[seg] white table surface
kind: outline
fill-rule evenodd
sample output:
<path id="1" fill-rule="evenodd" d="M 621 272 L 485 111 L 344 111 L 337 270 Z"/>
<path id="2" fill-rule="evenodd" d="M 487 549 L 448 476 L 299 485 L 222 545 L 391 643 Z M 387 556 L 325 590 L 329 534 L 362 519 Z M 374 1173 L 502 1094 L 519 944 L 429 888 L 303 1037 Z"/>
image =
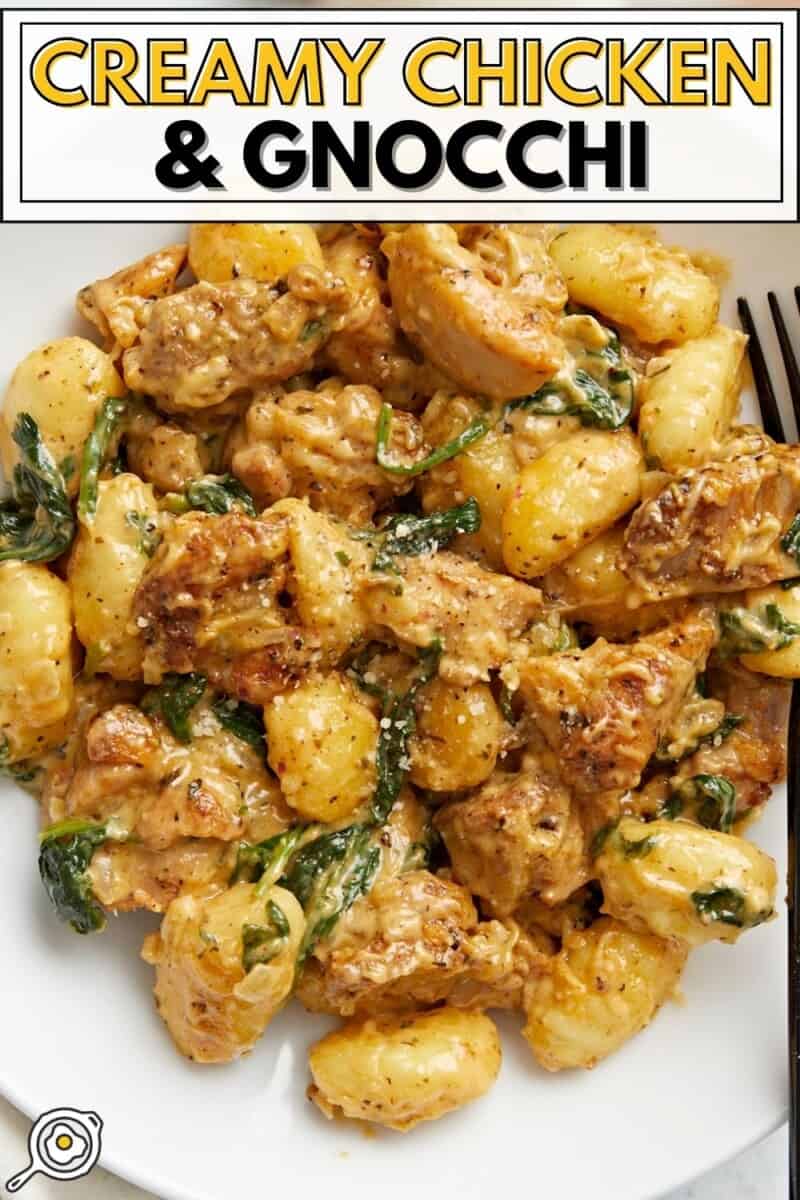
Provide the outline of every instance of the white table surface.
<path id="1" fill-rule="evenodd" d="M 663 1200 L 787 1200 L 787 1137 L 785 1128 L 694 1184 L 679 1190 Z M 89 1177 L 71 1182 L 56 1182 L 37 1177 L 24 1187 L 19 1195 L 26 1200 L 162 1200 L 132 1186 L 100 1169 L 96 1169 Z M 23 1168 L 27 1161 L 26 1138 L 31 1122 L 0 1098 L 0 1189 L 10 1176 Z M 553 1200 L 573 1200 L 570 1198 L 553 1196 Z"/>

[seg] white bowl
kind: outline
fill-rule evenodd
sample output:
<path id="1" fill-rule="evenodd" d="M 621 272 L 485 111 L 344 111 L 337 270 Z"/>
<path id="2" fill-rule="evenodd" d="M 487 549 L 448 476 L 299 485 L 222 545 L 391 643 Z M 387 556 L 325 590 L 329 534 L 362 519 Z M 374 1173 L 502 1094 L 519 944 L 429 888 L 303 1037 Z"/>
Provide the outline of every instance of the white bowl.
<path id="1" fill-rule="evenodd" d="M 11 783 L 2 783 L 4 816 L 0 853 L 4 966 L 0 988 L 0 1091 L 32 1117 L 60 1105 L 95 1110 L 104 1121 L 104 1165 L 168 1200 L 212 1200 L 261 1193 L 288 1196 L 323 1194 L 330 1200 L 431 1200 L 444 1194 L 472 1200 L 531 1192 L 563 1200 L 647 1200 L 681 1184 L 761 1138 L 784 1119 L 786 1103 L 785 917 L 745 935 L 737 947 L 710 946 L 693 954 L 684 979 L 685 1004 L 668 1004 L 648 1030 L 591 1073 L 545 1074 L 534 1063 L 513 1016 L 501 1019 L 505 1057 L 499 1082 L 484 1100 L 405 1136 L 384 1131 L 372 1139 L 345 1123 L 327 1123 L 305 1097 L 307 1047 L 328 1024 L 292 1006 L 273 1024 L 253 1054 L 239 1065 L 196 1067 L 178 1056 L 151 1002 L 151 971 L 137 958 L 142 936 L 156 921 L 138 915 L 114 920 L 104 937 L 79 938 L 57 922 L 37 878 L 34 803 Z M 0 256 L 7 279 L 0 372 L 5 378 L 21 355 L 48 338 L 81 328 L 71 314 L 76 288 L 181 235 L 174 226 L 144 225 L 0 226 Z M 735 322 L 734 297 L 746 293 L 765 329 L 767 288 L 784 289 L 789 309 L 790 268 L 800 275 L 800 233 L 795 226 L 698 225 L 667 228 L 670 239 L 716 251 L 732 263 L 722 317 Z M 779 788 L 751 836 L 778 859 L 781 876 L 785 873 L 785 797 Z M 748 398 L 744 415 L 756 416 Z"/>

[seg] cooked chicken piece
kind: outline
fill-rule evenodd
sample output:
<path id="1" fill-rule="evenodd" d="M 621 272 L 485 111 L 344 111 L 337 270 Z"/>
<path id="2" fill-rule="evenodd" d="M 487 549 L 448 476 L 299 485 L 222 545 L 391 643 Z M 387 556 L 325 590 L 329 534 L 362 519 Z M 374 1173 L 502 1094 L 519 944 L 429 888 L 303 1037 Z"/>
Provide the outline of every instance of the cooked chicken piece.
<path id="1" fill-rule="evenodd" d="M 152 304 L 138 343 L 123 355 L 123 373 L 128 387 L 153 397 L 158 407 L 168 412 L 190 411 L 220 404 L 230 398 L 284 380 L 308 368 L 331 332 L 343 323 L 350 295 L 341 281 L 312 267 L 297 267 L 288 273 L 287 290 L 243 278 L 221 285 L 202 282 Z"/>
<path id="2" fill-rule="evenodd" d="M 457 980 L 448 994 L 447 1003 L 453 1007 L 465 1009 L 498 1009 L 519 1010 L 523 1008 L 526 985 L 546 971 L 549 958 L 557 951 L 557 944 L 542 929 L 532 928 L 528 929 L 508 917 L 497 922 L 507 929 L 514 940 L 510 964 L 506 972 L 496 979 L 486 981 L 467 975 Z"/>
<path id="3" fill-rule="evenodd" d="M 141 956 L 156 969 L 155 1002 L 179 1050 L 193 1061 L 219 1063 L 233 1061 L 251 1049 L 291 993 L 297 952 L 304 932 L 305 919 L 296 898 L 283 888 L 273 887 L 262 894 L 255 885 L 240 882 L 224 892 L 208 897 L 187 895 L 171 902 L 159 933 L 147 936 Z"/>
<path id="4" fill-rule="evenodd" d="M 630 579 L 651 599 L 744 590 L 798 574 L 798 563 L 780 544 L 800 508 L 800 446 L 777 446 L 755 457 L 745 456 L 690 470 L 669 482 L 663 490 L 640 506 L 627 526 L 621 562 Z"/>
<path id="5" fill-rule="evenodd" d="M 368 574 L 366 549 L 350 537 L 345 528 L 295 499 L 280 502 L 258 519 L 235 511 L 220 517 L 196 512 L 180 516 L 168 527 L 136 594 L 133 614 L 147 646 L 142 668 L 146 682 L 158 682 L 166 672 L 203 671 L 218 689 L 256 703 L 265 703 L 313 665 L 317 669 L 332 665 L 363 635 L 366 621 L 353 594 L 362 575 Z"/>
<path id="6" fill-rule="evenodd" d="M 415 870 L 378 883 L 341 918 L 329 940 L 319 943 L 304 969 L 296 994 L 308 1010 L 346 1016 L 408 1010 L 428 1006 L 446 998 L 461 980 L 492 984 L 508 976 L 513 966 L 513 952 L 518 933 L 497 921 L 481 922 L 467 890 L 424 870 Z"/>
<path id="7" fill-rule="evenodd" d="M 194 718 L 192 741 L 184 744 L 175 739 L 160 718 L 151 718 L 131 704 L 118 704 L 92 719 L 86 731 L 84 748 L 78 753 L 75 769 L 64 792 L 59 819 L 74 817 L 104 821 L 112 818 L 147 850 L 163 850 L 187 838 L 206 838 L 230 841 L 241 839 L 260 840 L 288 827 L 292 820 L 276 782 L 267 772 L 259 752 L 219 724 L 207 708 Z"/>
<path id="8" fill-rule="evenodd" d="M 63 744 L 47 757 L 41 787 L 41 825 L 45 827 L 63 821 L 68 814 L 65 807 L 65 797 L 70 787 L 79 762 L 85 761 L 86 731 L 92 720 L 100 713 L 118 704 L 135 704 L 143 691 L 139 684 L 114 680 L 107 676 L 86 677 L 82 674 L 75 679 L 75 704 L 67 737 Z"/>
<path id="9" fill-rule="evenodd" d="M 678 761 L 693 753 L 704 740 L 712 738 L 725 718 L 725 706 L 722 701 L 696 690 L 691 693 L 664 730 L 656 754 L 659 762 Z"/>
<path id="10" fill-rule="evenodd" d="M 383 640 L 396 640 L 402 645 L 425 647 L 438 637 L 444 646 L 439 673 L 442 678 L 458 686 L 466 686 L 480 679 L 487 680 L 491 670 L 500 668 L 512 657 L 512 641 L 519 638 L 541 607 L 541 594 L 537 589 L 505 576 L 487 570 L 447 550 L 436 554 L 397 559 L 402 579 L 377 572 L 364 576 L 361 592 L 363 606 L 376 630 L 376 636 Z"/>
<path id="11" fill-rule="evenodd" d="M 557 317 L 567 300 L 566 288 L 542 241 L 496 227 L 465 249 L 452 226 L 444 224 L 418 224 L 388 236 L 381 246 L 389 260 L 389 285 L 394 309 L 402 328 L 439 369 L 468 390 L 504 400 L 534 392 L 556 372 L 564 359 L 565 347 L 556 334 Z"/>
<path id="12" fill-rule="evenodd" d="M 354 309 L 345 329 L 333 334 L 324 347 L 323 355 L 336 373 L 353 383 L 370 385 L 378 389 L 393 407 L 416 410 L 433 391 L 445 383 L 444 377 L 428 362 L 420 362 L 399 327 L 394 310 L 387 301 L 388 288 L 380 268 L 380 252 L 374 241 L 359 230 L 350 229 L 324 247 L 326 264 L 331 272 L 347 284 L 355 298 Z"/>
<path id="13" fill-rule="evenodd" d="M 149 309 L 155 301 L 174 293 L 177 278 L 186 264 L 188 248 L 185 244 L 175 244 L 154 253 L 104 279 L 82 288 L 76 299 L 77 311 L 98 329 L 114 356 L 133 345 L 138 338 L 141 326 L 146 323 Z"/>
<path id="14" fill-rule="evenodd" d="M 250 489 L 263 507 L 287 496 L 308 498 L 313 508 L 332 514 L 358 527 L 370 523 L 377 509 L 382 508 L 394 497 L 412 490 L 414 479 L 389 475 L 376 462 L 376 432 L 382 397 L 372 386 L 345 385 L 333 377 L 314 390 L 271 390 L 255 398 L 244 417 L 243 443 L 235 448 L 231 460 L 232 470 Z M 426 455 L 421 426 L 410 413 L 397 412 L 391 423 L 390 451 L 394 460 L 408 466 Z"/>
<path id="15" fill-rule="evenodd" d="M 712 739 L 683 761 L 673 782 L 674 787 L 682 780 L 700 774 L 723 776 L 736 788 L 737 816 L 741 816 L 765 803 L 769 798 L 772 786 L 785 778 L 788 712 L 791 695 L 791 682 L 755 674 L 738 665 L 726 664 L 709 670 L 708 684 L 711 694 L 722 702 L 727 712 L 742 717 L 741 723 L 724 739 L 716 743 Z"/>
<path id="16" fill-rule="evenodd" d="M 315 645 L 293 618 L 291 607 L 281 607 L 288 574 L 288 520 L 278 514 L 257 520 L 237 511 L 219 517 L 194 511 L 176 519 L 168 529 L 134 598 L 134 617 L 147 645 L 142 668 L 147 682 L 159 682 L 165 672 L 187 673 L 196 669 L 204 671 L 217 686 L 243 696 L 249 689 L 237 685 L 239 676 L 258 678 L 263 688 L 269 684 L 279 691 L 309 660 Z"/>
<path id="17" fill-rule="evenodd" d="M 181 492 L 189 482 L 203 475 L 209 467 L 209 456 L 196 433 L 186 431 L 171 423 L 155 423 L 151 429 L 141 433 L 129 433 L 126 438 L 126 447 L 129 466 L 131 470 L 163 492 Z"/>
<path id="18" fill-rule="evenodd" d="M 680 621 L 629 644 L 617 645 L 598 638 L 588 649 L 533 659 L 520 666 L 521 691 L 535 720 L 558 759 L 560 774 L 577 795 L 593 803 L 598 793 L 635 787 L 663 734 L 689 693 L 718 636 L 712 609 L 693 606 Z"/>
<path id="19" fill-rule="evenodd" d="M 528 896 L 514 912 L 513 918 L 521 928 L 536 938 L 545 949 L 547 943 L 542 939 L 549 939 L 552 953 L 574 930 L 586 930 L 599 916 L 603 900 L 602 890 L 597 882 L 590 881 L 575 892 L 564 901 L 555 905 L 546 904 L 539 896 Z"/>
<path id="20" fill-rule="evenodd" d="M 513 774 L 496 773 L 489 781 L 465 799 L 446 805 L 437 812 L 434 823 L 442 836 L 450 856 L 455 878 L 491 905 L 491 910 L 501 916 L 511 914 L 527 894 L 534 893 L 551 905 L 565 899 L 586 881 L 588 862 L 581 823 L 570 796 L 558 778 L 530 768 Z"/>
<path id="21" fill-rule="evenodd" d="M 144 909 L 162 914 L 178 895 L 202 893 L 206 895 L 226 889 L 235 866 L 237 848 L 235 844 L 211 839 L 186 839 L 164 849 L 153 850 L 135 842 L 108 841 L 96 850 L 87 871 L 95 898 L 106 908 L 117 912 Z"/>

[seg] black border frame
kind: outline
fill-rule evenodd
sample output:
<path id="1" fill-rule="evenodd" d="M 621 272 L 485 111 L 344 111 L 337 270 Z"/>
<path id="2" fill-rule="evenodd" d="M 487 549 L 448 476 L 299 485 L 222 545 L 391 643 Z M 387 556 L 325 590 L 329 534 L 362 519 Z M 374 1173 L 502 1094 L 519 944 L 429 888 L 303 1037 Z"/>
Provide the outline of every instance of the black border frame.
<path id="1" fill-rule="evenodd" d="M 798 73 L 797 100 L 798 145 L 800 141 L 800 7 L 758 9 L 738 6 L 714 9 L 733 14 L 751 14 L 753 19 L 726 22 L 724 28 L 749 25 L 778 28 L 780 60 L 780 197 L 769 199 L 646 200 L 635 198 L 617 200 L 620 205 L 675 204 L 705 205 L 750 204 L 783 204 L 785 200 L 784 176 L 785 156 L 784 25 L 780 18 L 784 13 L 794 13 Z M 19 95 L 19 204 L 102 204 L 169 205 L 224 204 L 247 205 L 268 203 L 268 198 L 245 200 L 185 196 L 160 199 L 119 199 L 99 201 L 95 198 L 63 199 L 25 199 L 22 154 L 24 124 L 23 105 L 22 37 L 25 27 L 48 23 L 48 21 L 20 21 L 18 54 L 20 62 Z M 620 9 L 620 19 L 613 23 L 623 27 L 641 23 L 633 18 L 636 13 L 679 13 L 696 16 L 698 8 L 692 4 L 666 9 L 649 4 L 635 9 Z M 800 222 L 800 167 L 798 163 L 793 215 L 767 220 L 724 218 L 711 222 L 719 224 L 795 224 Z M 4 146 L 4 121 L 0 120 L 0 223 L 13 224 L 38 223 L 36 219 L 5 218 Z M 559 14 L 609 12 L 598 4 L 589 8 L 541 6 L 512 10 L 530 16 L 543 12 Z M 463 8 L 456 5 L 439 8 L 399 6 L 410 14 L 485 13 L 483 8 Z M 1 9 L 0 14 L 58 15 L 70 10 L 59 7 L 36 8 L 15 6 Z M 366 7 L 343 6 L 317 10 L 320 16 L 325 13 L 367 14 L 376 12 Z M 484 197 L 475 200 L 463 199 L 453 200 L 431 199 L 424 203 L 432 205 L 462 206 L 486 202 Z M 146 25 L 147 21 L 122 22 L 85 19 L 81 24 L 89 26 L 123 24 L 127 27 Z M 133 5 L 129 11 L 145 14 L 165 14 L 169 7 Z M 265 12 L 308 14 L 316 10 L 282 6 Z M 292 205 L 325 205 L 325 199 L 310 198 L 305 200 L 292 199 Z M 187 27 L 213 25 L 212 18 L 183 21 Z M 101 218 L 85 219 L 66 217 L 64 224 L 93 224 Z M 347 203 L 358 207 L 376 203 L 373 199 L 350 198 Z M 172 11 L 196 15 L 220 10 L 190 8 Z M 506 23 L 485 18 L 474 23 L 482 26 L 499 27 Z M 416 22 L 395 20 L 382 23 L 388 27 L 405 27 Z M 237 21 L 237 26 L 263 25 L 263 18 Z M 392 204 L 420 204 L 419 198 L 398 198 Z M 665 222 L 672 224 L 695 224 L 696 220 L 665 218 Z M 581 207 L 609 203 L 606 199 L 579 201 Z M 4 22 L 0 19 L 0 65 L 4 46 Z M 667 19 L 658 23 L 665 26 L 680 26 L 689 22 Z M 139 223 L 156 223 L 163 218 L 137 217 Z M 130 223 L 130 219 L 102 218 L 110 223 Z M 536 204 L 531 200 L 504 201 L 508 204 Z M 587 217 L 585 223 L 598 223 L 598 218 Z M 0 95 L 0 118 L 2 114 L 2 99 Z M 229 9 L 240 14 L 246 10 Z"/>

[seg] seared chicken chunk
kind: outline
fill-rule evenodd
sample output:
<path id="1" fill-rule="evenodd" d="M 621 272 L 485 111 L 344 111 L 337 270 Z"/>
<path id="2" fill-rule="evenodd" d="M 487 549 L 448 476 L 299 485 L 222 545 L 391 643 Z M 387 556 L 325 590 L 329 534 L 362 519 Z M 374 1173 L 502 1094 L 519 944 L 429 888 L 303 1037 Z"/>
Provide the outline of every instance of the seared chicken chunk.
<path id="1" fill-rule="evenodd" d="M 512 955 L 517 933 L 497 921 L 481 922 L 467 890 L 460 886 L 420 869 L 377 883 L 367 895 L 359 899 L 339 922 L 330 940 L 320 943 L 306 965 L 297 991 L 301 1001 L 309 1010 L 351 1016 L 356 1014 L 411 1010 L 444 1000 L 458 983 L 467 980 L 490 984 L 508 975 L 512 968 Z"/>
<path id="2" fill-rule="evenodd" d="M 266 506 L 286 496 L 308 498 L 313 508 L 328 512 L 356 526 L 369 524 L 378 508 L 384 507 L 394 496 L 406 494 L 413 486 L 413 479 L 389 475 L 375 462 L 376 428 L 381 409 L 381 395 L 370 386 L 345 385 L 336 378 L 327 380 L 315 390 L 269 391 L 254 399 L 244 419 L 244 443 L 235 449 L 231 461 L 233 471 L 250 489 L 259 503 Z M 426 454 L 420 425 L 412 415 L 398 412 L 392 420 L 390 450 L 394 461 L 410 466 Z"/>
<path id="3" fill-rule="evenodd" d="M 626 530 L 621 562 L 632 582 L 650 599 L 667 599 L 680 596 L 745 590 L 798 574 L 798 564 L 780 544 L 800 509 L 800 446 L 778 446 L 756 456 L 744 456 L 690 470 L 671 481 L 658 494 L 638 507 Z"/>
<path id="4" fill-rule="evenodd" d="M 288 290 L 242 278 L 222 285 L 203 282 L 158 301 L 150 308 L 137 345 L 124 352 L 123 373 L 129 388 L 152 396 L 158 406 L 168 412 L 190 411 L 220 404 L 229 398 L 284 380 L 308 368 L 321 345 L 342 321 L 348 305 L 348 291 L 340 281 L 312 267 L 293 268 L 287 279 Z"/>
<path id="5" fill-rule="evenodd" d="M 209 464 L 209 458 L 197 434 L 186 431 L 172 423 L 158 423 L 146 430 L 137 430 L 127 436 L 126 443 L 129 468 L 163 492 L 178 492 L 183 490 L 188 483 L 204 474 Z"/>
<path id="6" fill-rule="evenodd" d="M 132 346 L 138 338 L 141 326 L 146 323 L 148 311 L 154 301 L 173 294 L 178 277 L 186 264 L 188 248 L 185 244 L 175 244 L 154 253 L 106 278 L 85 287 L 79 292 L 76 301 L 78 312 L 97 328 L 105 340 L 108 348 L 117 353 Z"/>
<path id="7" fill-rule="evenodd" d="M 366 621 L 355 596 L 368 561 L 362 544 L 351 539 L 346 529 L 296 499 L 281 502 L 257 519 L 235 511 L 219 517 L 195 512 L 177 518 L 167 530 L 136 595 L 133 613 L 146 645 L 143 669 L 147 682 L 158 682 L 166 672 L 203 671 L 217 688 L 254 703 L 265 703 L 311 668 L 330 667 L 365 634 Z"/>
<path id="8" fill-rule="evenodd" d="M 414 410 L 444 382 L 444 377 L 428 361 L 421 362 L 400 328 L 394 310 L 388 302 L 388 289 L 380 268 L 381 253 L 375 241 L 358 230 L 350 229 L 325 246 L 325 261 L 330 271 L 345 282 L 355 298 L 353 310 L 345 328 L 333 334 L 323 349 L 324 356 L 335 372 L 353 383 L 371 385 L 382 393 L 386 401 L 396 407 Z"/>
<path id="9" fill-rule="evenodd" d="M 140 909 L 163 913 L 178 895 L 201 893 L 208 895 L 227 887 L 234 869 L 237 849 L 236 844 L 212 839 L 191 838 L 177 842 L 165 849 L 154 850 L 136 842 L 107 841 L 96 850 L 87 869 L 95 898 L 108 910 L 129 911 Z"/>
<path id="10" fill-rule="evenodd" d="M 704 608 L 689 609 L 684 619 L 627 645 L 612 644 L 599 637 L 588 649 L 529 660 L 520 667 L 521 691 L 533 716 L 553 751 L 558 755 L 560 774 L 577 795 L 590 801 L 597 792 L 635 788 L 664 731 L 687 696 L 716 641 L 717 632 L 712 610 Z"/>
<path id="11" fill-rule="evenodd" d="M 104 821 L 112 818 L 147 850 L 163 850 L 187 838 L 209 838 L 230 842 L 247 836 L 257 840 L 288 827 L 290 814 L 283 801 L 277 784 L 267 773 L 258 751 L 222 727 L 209 712 L 196 718 L 192 740 L 187 744 L 177 741 L 159 718 L 151 718 L 131 704 L 118 704 L 95 717 L 88 726 L 83 747 L 62 798 L 56 820 L 72 817 Z"/>
<path id="12" fill-rule="evenodd" d="M 399 587 L 397 577 L 374 573 L 364 578 L 362 591 L 363 605 L 380 638 L 399 641 L 400 645 L 425 647 L 438 637 L 444 646 L 439 675 L 455 685 L 464 686 L 489 677 L 490 670 L 502 667 L 512 657 L 512 642 L 518 639 L 540 609 L 539 590 L 507 577 L 487 570 L 453 553 L 444 551 L 437 554 L 400 559 L 397 564 L 403 580 Z"/>
<path id="13" fill-rule="evenodd" d="M 282 688 L 309 662 L 316 644 L 293 619 L 292 607 L 281 607 L 288 575 L 288 519 L 275 513 L 264 519 L 253 519 L 238 511 L 220 517 L 194 512 L 177 519 L 167 531 L 136 594 L 133 613 L 146 645 L 143 669 L 146 681 L 157 682 L 169 671 L 186 673 L 200 668 L 222 689 L 251 698 L 244 679 L 258 682 L 262 694 Z"/>
<path id="14" fill-rule="evenodd" d="M 557 778 L 533 768 L 513 774 L 496 773 L 487 783 L 465 799 L 443 806 L 435 816 L 435 825 L 443 837 L 452 862 L 455 878 L 491 905 L 491 910 L 500 915 L 510 914 L 527 894 L 535 893 L 551 904 L 565 899 L 587 880 L 587 861 L 581 824 L 568 792 Z"/>
<path id="15" fill-rule="evenodd" d="M 791 690 L 791 681 L 757 675 L 741 667 L 729 663 L 709 670 L 708 683 L 711 694 L 722 702 L 727 712 L 740 718 L 740 722 L 724 740 L 709 739 L 692 756 L 682 761 L 676 782 L 700 774 L 721 776 L 729 780 L 736 788 L 736 811 L 739 816 L 765 803 L 774 785 L 785 778 L 787 725 Z"/>
<path id="16" fill-rule="evenodd" d="M 389 260 L 389 287 L 394 308 L 403 330 L 436 366 L 466 389 L 504 401 L 533 392 L 557 371 L 565 356 L 564 345 L 556 335 L 556 320 L 566 301 L 566 288 L 541 241 L 497 227 L 466 249 L 452 226 L 444 224 L 416 224 L 386 238 L 381 246 Z"/>

